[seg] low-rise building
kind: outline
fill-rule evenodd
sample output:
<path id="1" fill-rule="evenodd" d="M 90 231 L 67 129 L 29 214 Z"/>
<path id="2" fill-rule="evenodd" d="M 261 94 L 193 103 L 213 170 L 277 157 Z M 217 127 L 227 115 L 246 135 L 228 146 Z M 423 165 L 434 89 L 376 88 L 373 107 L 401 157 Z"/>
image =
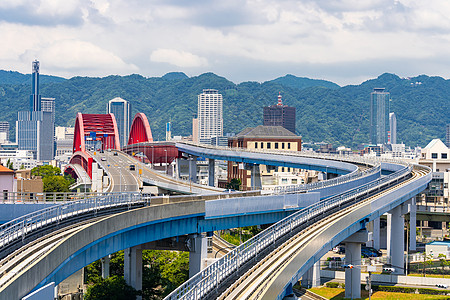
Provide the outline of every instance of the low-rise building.
<path id="1" fill-rule="evenodd" d="M 280 126 L 265 126 L 261 125 L 254 128 L 246 128 L 238 134 L 228 139 L 228 146 L 241 148 L 256 149 L 275 151 L 301 151 L 302 147 L 302 138 L 288 130 Z M 228 181 L 234 178 L 241 179 L 241 188 L 244 190 L 251 190 L 251 171 L 247 170 L 242 163 L 228 162 Z M 300 171 L 297 169 L 281 167 L 269 167 L 260 165 L 260 173 L 263 178 L 261 182 L 266 182 L 270 179 L 264 179 L 264 176 L 274 176 L 276 172 L 296 172 Z M 299 182 L 302 178 L 300 177 L 296 180 Z"/>

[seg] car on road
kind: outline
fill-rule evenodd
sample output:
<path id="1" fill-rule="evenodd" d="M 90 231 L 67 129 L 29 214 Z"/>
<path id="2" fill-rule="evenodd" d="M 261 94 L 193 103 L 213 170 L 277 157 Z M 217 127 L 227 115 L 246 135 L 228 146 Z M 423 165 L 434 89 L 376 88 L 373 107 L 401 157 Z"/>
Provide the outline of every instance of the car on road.
<path id="1" fill-rule="evenodd" d="M 345 247 L 343 245 L 339 245 L 333 248 L 333 252 L 337 253 L 338 254 L 344 254 L 345 252 Z"/>
<path id="2" fill-rule="evenodd" d="M 118 156 L 118 153 L 116 152 L 113 153 L 114 156 Z"/>
<path id="3" fill-rule="evenodd" d="M 106 161 L 106 157 L 101 157 L 101 161 Z"/>
<path id="4" fill-rule="evenodd" d="M 135 171 L 135 165 L 130 165 L 129 167 L 130 171 Z"/>

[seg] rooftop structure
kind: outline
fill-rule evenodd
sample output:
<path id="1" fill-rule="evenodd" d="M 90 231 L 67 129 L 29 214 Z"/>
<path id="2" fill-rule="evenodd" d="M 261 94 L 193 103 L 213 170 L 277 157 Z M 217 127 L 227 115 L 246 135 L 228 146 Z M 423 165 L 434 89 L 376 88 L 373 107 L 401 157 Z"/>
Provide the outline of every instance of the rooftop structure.
<path id="1" fill-rule="evenodd" d="M 264 126 L 281 126 L 285 128 L 295 134 L 296 119 L 296 110 L 294 107 L 290 107 L 282 104 L 282 97 L 280 93 L 278 96 L 278 100 L 277 104 L 272 106 L 264 107 L 263 112 L 263 122 Z"/>

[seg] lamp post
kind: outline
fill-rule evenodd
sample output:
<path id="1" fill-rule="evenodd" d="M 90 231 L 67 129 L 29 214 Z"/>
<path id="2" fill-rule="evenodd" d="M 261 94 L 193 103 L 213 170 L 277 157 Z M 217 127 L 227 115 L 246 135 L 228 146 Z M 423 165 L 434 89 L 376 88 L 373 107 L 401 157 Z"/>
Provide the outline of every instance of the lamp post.
<path id="1" fill-rule="evenodd" d="M 168 163 L 167 150 L 168 149 L 163 150 L 165 151 L 166 163 L 166 169 L 165 167 L 166 171 L 165 169 L 166 175 L 168 172 L 168 166 L 167 168 Z"/>
<path id="2" fill-rule="evenodd" d="M 154 148 L 155 147 L 151 146 L 152 150 L 152 157 L 151 166 L 153 170 L 154 164 Z"/>

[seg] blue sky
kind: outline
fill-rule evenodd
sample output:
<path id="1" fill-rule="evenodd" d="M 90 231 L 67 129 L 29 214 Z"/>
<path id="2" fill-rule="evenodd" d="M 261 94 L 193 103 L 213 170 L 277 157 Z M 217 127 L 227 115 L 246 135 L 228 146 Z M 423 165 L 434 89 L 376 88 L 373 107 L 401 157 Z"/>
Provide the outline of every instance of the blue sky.
<path id="1" fill-rule="evenodd" d="M 153 0 L 0 0 L 0 7 L 0 69 L 30 73 L 32 59 L 41 60 L 41 73 L 67 77 L 121 75 L 136 73 L 146 76 L 161 76 L 170 71 L 183 71 L 190 77 L 211 71 L 238 83 L 244 81 L 265 81 L 289 74 L 333 81 L 341 85 L 357 84 L 386 72 L 390 72 L 405 77 L 423 74 L 450 77 L 450 0 L 397 0 L 301 0 L 297 1 L 283 0 L 210 0 Z"/>

